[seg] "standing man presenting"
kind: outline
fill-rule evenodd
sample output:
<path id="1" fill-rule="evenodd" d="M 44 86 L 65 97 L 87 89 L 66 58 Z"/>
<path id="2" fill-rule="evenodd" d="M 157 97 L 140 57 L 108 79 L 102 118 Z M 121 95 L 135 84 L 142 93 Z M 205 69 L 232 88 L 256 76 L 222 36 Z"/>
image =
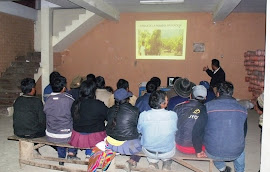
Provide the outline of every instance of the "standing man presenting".
<path id="1" fill-rule="evenodd" d="M 225 81 L 225 73 L 224 71 L 220 66 L 219 60 L 215 59 L 212 59 L 212 70 L 209 69 L 208 66 L 203 67 L 203 71 L 207 71 L 206 72 L 211 78 L 210 85 L 213 89 L 214 88 L 218 86 L 216 85 Z"/>

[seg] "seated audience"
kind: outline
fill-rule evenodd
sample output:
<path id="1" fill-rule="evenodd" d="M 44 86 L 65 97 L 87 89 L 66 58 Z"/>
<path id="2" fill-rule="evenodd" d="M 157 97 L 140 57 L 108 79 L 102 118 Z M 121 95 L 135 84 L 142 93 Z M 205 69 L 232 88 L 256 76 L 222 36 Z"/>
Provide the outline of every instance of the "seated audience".
<path id="1" fill-rule="evenodd" d="M 46 117 L 44 112 L 43 111 L 43 104 L 41 100 L 39 98 L 35 97 L 36 90 L 35 88 L 36 84 L 34 79 L 30 78 L 26 78 L 21 81 L 21 86 L 20 86 L 23 93 L 24 94 L 18 97 L 13 105 L 14 108 L 13 121 L 14 134 L 18 136 L 18 137 L 27 138 L 34 138 L 41 137 L 45 136 L 46 122 Z"/>
<path id="2" fill-rule="evenodd" d="M 104 103 L 108 108 L 109 102 L 109 100 L 112 95 L 112 93 L 107 91 L 105 88 L 105 81 L 103 77 L 102 76 L 98 76 L 97 78 L 96 76 L 96 87 L 97 85 L 96 94 L 96 99 L 100 100 L 100 101 L 104 102 Z"/>
<path id="3" fill-rule="evenodd" d="M 103 102 L 95 99 L 96 86 L 95 82 L 91 81 L 85 81 L 81 83 L 80 91 L 80 95 L 78 99 L 73 104 L 71 109 L 73 120 L 73 129 L 71 138 L 69 144 L 75 147 L 84 148 L 91 148 L 95 146 L 99 142 L 103 141 L 106 136 L 105 127 L 104 121 L 107 119 L 107 113 L 108 109 Z M 87 158 L 89 158 L 91 154 L 91 150 L 87 149 L 85 153 Z"/>
<path id="4" fill-rule="evenodd" d="M 166 94 L 164 91 L 159 90 L 154 92 L 150 95 L 149 104 L 152 109 L 151 110 L 142 112 L 140 115 L 138 123 L 138 132 L 142 134 L 141 138 L 142 150 L 146 154 L 149 164 L 149 168 L 159 169 L 158 164 L 159 160 L 163 161 L 162 170 L 171 170 L 171 165 L 172 161 L 171 159 L 175 153 L 175 134 L 177 130 L 177 115 L 175 112 L 164 109 L 167 107 L 168 101 Z"/>
<path id="5" fill-rule="evenodd" d="M 56 77 L 60 76 L 60 73 L 59 73 L 55 71 L 51 73 L 49 77 L 50 83 L 44 88 L 43 97 L 44 102 L 46 102 L 47 97 L 53 92 L 52 89 L 51 85 L 53 81 Z"/>
<path id="6" fill-rule="evenodd" d="M 46 115 L 47 120 L 46 123 L 46 134 L 48 141 L 59 143 L 68 143 L 70 139 L 72 134 L 73 124 L 73 120 L 71 114 L 71 107 L 74 101 L 74 100 L 71 95 L 65 92 L 66 86 L 66 78 L 62 76 L 58 76 L 60 77 L 55 78 L 51 86 L 53 91 L 47 100 L 44 107 L 44 111 Z M 77 153 L 77 149 L 72 148 L 68 148 L 68 154 L 67 158 L 70 159 L 78 159 L 76 155 Z M 65 158 L 66 156 L 66 148 L 64 147 L 57 147 L 58 157 L 61 158 Z M 59 165 L 64 165 L 64 162 L 59 162 Z"/>
<path id="7" fill-rule="evenodd" d="M 153 77 L 149 80 L 152 81 L 156 84 L 157 89 L 159 89 L 160 85 L 161 85 L 161 81 L 159 77 Z"/>
<path id="8" fill-rule="evenodd" d="M 207 121 L 207 114 L 206 109 L 204 103 L 207 95 L 207 91 L 205 87 L 201 85 L 196 85 L 192 90 L 191 99 L 175 106 L 174 110 L 177 114 L 178 118 L 177 127 L 178 129 L 176 133 L 176 148 L 181 152 L 188 154 L 196 154 L 196 156 L 200 158 L 207 157 L 204 151 L 205 149 L 203 145 L 204 132 Z"/>
<path id="9" fill-rule="evenodd" d="M 191 82 L 186 78 L 180 78 L 176 80 L 174 84 L 174 89 L 177 94 L 177 96 L 173 97 L 169 100 L 168 107 L 167 109 L 169 110 L 173 110 L 176 105 L 183 102 L 188 100 L 190 95 L 192 91 L 192 89 L 195 85 L 195 84 Z"/>
<path id="10" fill-rule="evenodd" d="M 167 91 L 167 96 L 169 101 L 172 97 L 178 96 L 177 95 L 177 93 L 175 91 L 173 86 L 169 86 L 168 89 L 169 87 L 169 91 Z M 174 84 L 176 80 L 180 78 L 181 77 L 175 77 L 172 82 L 172 84 Z"/>
<path id="11" fill-rule="evenodd" d="M 234 89 L 232 83 L 226 81 L 217 85 L 217 98 L 205 104 L 207 109 L 208 119 L 207 124 L 205 129 L 204 144 L 206 149 L 206 153 L 207 157 L 214 159 L 214 164 L 220 172 L 231 172 L 231 168 L 225 164 L 225 161 L 233 161 L 235 170 L 237 172 L 245 172 L 245 137 L 247 129 L 247 110 L 237 102 L 237 100 L 232 97 Z"/>
<path id="12" fill-rule="evenodd" d="M 210 84 L 206 81 L 202 81 L 198 84 L 201 85 L 203 85 L 207 90 L 207 96 L 205 102 L 206 103 L 214 99 L 215 97 L 216 99 L 216 96 L 214 92 L 212 87 L 210 87 Z"/>
<path id="13" fill-rule="evenodd" d="M 144 111 L 152 110 L 151 109 L 151 107 L 149 105 L 149 98 L 151 93 L 157 90 L 157 86 L 156 85 L 153 81 L 149 81 L 148 83 L 147 81 L 146 87 L 147 93 L 142 96 L 141 96 L 136 100 L 136 104 L 135 105 L 139 110 L 140 113 Z"/>
<path id="14" fill-rule="evenodd" d="M 131 96 L 129 99 L 129 103 L 134 106 L 135 106 L 135 105 L 137 98 L 137 97 L 130 92 L 129 89 L 129 85 L 128 81 L 127 81 L 124 79 L 119 79 L 117 83 L 117 89 L 123 88 L 132 94 L 132 98 Z M 107 107 L 112 107 L 115 103 L 114 95 L 112 94 L 109 100 L 109 106 Z"/>
<path id="15" fill-rule="evenodd" d="M 106 139 L 108 143 L 108 148 L 118 153 L 127 155 L 131 155 L 130 160 L 127 161 L 127 171 L 130 171 L 130 166 L 136 166 L 138 161 L 139 161 L 140 157 L 135 154 L 141 151 L 141 146 L 139 138 L 139 134 L 137 130 L 137 126 L 139 114 L 139 110 L 133 106 L 129 102 L 129 98 L 132 97 L 132 93 L 123 88 L 119 88 L 121 89 L 116 90 L 114 94 L 115 101 L 115 105 L 109 109 L 108 114 L 108 123 L 106 127 L 107 138 Z"/>
<path id="16" fill-rule="evenodd" d="M 70 85 L 70 90 L 68 92 L 71 96 L 72 94 L 72 96 L 76 101 L 79 97 L 79 92 L 82 81 L 83 83 L 83 78 L 80 76 L 76 76 L 78 77 L 75 77 L 72 81 Z"/>
<path id="17" fill-rule="evenodd" d="M 96 78 L 94 74 L 88 74 L 87 77 L 87 81 L 92 81 L 96 82 Z"/>
<path id="18" fill-rule="evenodd" d="M 109 92 L 113 94 L 114 92 L 113 88 L 110 86 L 105 86 L 105 89 Z"/>

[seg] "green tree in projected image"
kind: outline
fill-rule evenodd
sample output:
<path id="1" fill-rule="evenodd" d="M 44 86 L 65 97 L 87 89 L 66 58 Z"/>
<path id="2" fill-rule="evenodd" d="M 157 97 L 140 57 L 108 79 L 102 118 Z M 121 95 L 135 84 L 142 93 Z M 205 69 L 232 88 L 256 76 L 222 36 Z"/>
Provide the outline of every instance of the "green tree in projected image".
<path id="1" fill-rule="evenodd" d="M 144 42 L 145 50 L 145 55 L 153 56 L 151 55 L 160 56 L 182 56 L 183 48 L 183 31 L 181 30 L 164 30 L 156 29 L 151 33 L 147 30 L 139 30 L 139 35 L 138 44 L 142 46 L 142 42 Z"/>

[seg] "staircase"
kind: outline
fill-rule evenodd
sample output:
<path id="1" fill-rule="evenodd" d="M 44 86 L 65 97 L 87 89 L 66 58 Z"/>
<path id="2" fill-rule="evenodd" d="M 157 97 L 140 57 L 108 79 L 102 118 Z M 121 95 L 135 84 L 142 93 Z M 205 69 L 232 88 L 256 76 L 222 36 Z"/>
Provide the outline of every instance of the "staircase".
<path id="1" fill-rule="evenodd" d="M 78 40 L 84 35 L 97 25 L 102 21 L 103 21 L 103 18 L 93 13 L 83 9 L 66 9 L 64 10 L 54 10 L 53 34 L 52 41 L 54 52 L 59 52 L 63 51 L 70 46 L 70 45 Z M 66 17 L 69 16 L 68 18 Z"/>
<path id="2" fill-rule="evenodd" d="M 19 96 L 21 92 L 20 85 L 21 80 L 27 77 L 32 78 L 34 78 L 34 74 L 37 73 L 40 66 L 41 57 L 41 53 L 39 52 L 36 52 L 32 53 L 28 53 L 27 56 L 20 56 L 16 57 L 15 61 L 11 62 L 11 66 L 7 68 L 5 72 L 1 73 L 0 82 L 0 114 L 7 114 L 7 107 L 8 107 L 12 106 L 17 97 Z"/>

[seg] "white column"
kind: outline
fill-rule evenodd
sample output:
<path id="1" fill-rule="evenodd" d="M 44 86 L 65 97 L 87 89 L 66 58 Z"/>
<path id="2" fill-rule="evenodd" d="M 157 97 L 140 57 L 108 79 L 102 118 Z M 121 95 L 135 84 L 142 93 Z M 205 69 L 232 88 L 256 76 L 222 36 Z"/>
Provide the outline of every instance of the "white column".
<path id="1" fill-rule="evenodd" d="M 52 29 L 53 25 L 52 18 L 52 9 L 47 7 L 43 7 L 45 8 L 41 8 L 41 58 L 42 78 L 42 93 L 44 89 L 49 83 L 49 76 L 50 74 L 53 70 L 53 56 L 52 37 Z"/>
<path id="2" fill-rule="evenodd" d="M 264 110 L 263 115 L 264 113 L 263 120 L 263 127 L 262 140 L 261 159 L 261 172 L 269 172 L 270 170 L 270 122 L 270 74 L 268 69 L 270 69 L 270 26 L 269 28 L 270 20 L 270 3 L 267 3 L 266 20 L 266 46 L 265 51 L 266 49 L 265 60 L 265 79 L 264 98 Z"/>

